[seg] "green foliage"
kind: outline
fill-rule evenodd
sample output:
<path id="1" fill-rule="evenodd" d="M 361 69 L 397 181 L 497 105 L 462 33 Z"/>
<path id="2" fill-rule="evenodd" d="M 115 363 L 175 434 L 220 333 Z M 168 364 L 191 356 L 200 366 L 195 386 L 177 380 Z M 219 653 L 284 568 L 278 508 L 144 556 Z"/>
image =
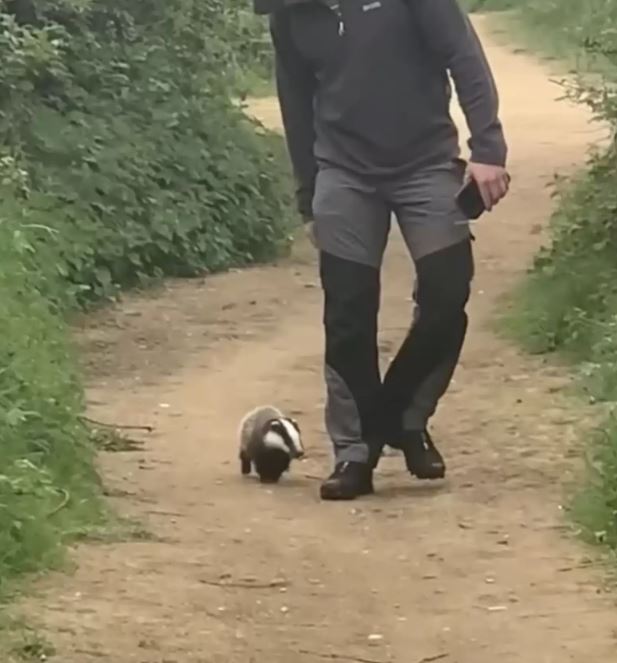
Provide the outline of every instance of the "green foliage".
<path id="1" fill-rule="evenodd" d="M 501 12 L 500 23 L 509 30 L 515 30 L 536 52 L 541 51 L 546 55 L 555 56 L 571 64 L 579 71 L 602 71 L 607 63 L 609 74 L 612 69 L 611 62 L 605 62 L 605 56 L 597 49 L 592 58 L 588 46 L 598 41 L 604 42 L 610 34 L 617 19 L 617 3 L 613 0 L 588 0 L 584 3 L 577 0 L 461 0 L 461 4 L 470 12 Z"/>
<path id="2" fill-rule="evenodd" d="M 27 213 L 36 223 L 44 222 L 56 231 L 61 247 L 57 273 L 71 284 L 80 302 L 113 295 L 121 287 L 134 286 L 163 275 L 186 276 L 274 258 L 286 249 L 291 224 L 286 176 L 269 139 L 230 101 L 228 80 L 235 80 L 239 64 L 248 58 L 248 40 L 241 22 L 223 3 L 177 0 L 167 3 L 92 2 L 84 3 L 37 2 L 37 26 L 21 26 L 10 16 L 0 14 L 0 60 L 10 63 L 0 70 L 0 142 L 27 173 L 31 184 Z"/>
<path id="3" fill-rule="evenodd" d="M 166 275 L 190 276 L 275 258 L 287 250 L 293 221 L 290 179 L 281 141 L 247 118 L 234 100 L 241 96 L 243 76 L 267 76 L 269 62 L 264 40 L 265 29 L 236 2 L 183 0 L 130 2 L 126 0 L 13 0 L 0 4 L 0 329 L 0 592 L 10 577 L 61 562 L 65 537 L 82 535 L 103 522 L 99 480 L 92 466 L 96 442 L 82 421 L 83 397 L 64 319 L 67 310 L 116 296 L 122 288 L 142 285 Z"/>
<path id="4" fill-rule="evenodd" d="M 83 406 L 82 395 L 67 339 L 64 322 L 52 309 L 45 295 L 41 273 L 33 267 L 35 236 L 44 230 L 18 225 L 4 214 L 0 205 L 0 325 L 3 331 L 0 347 L 0 542 L 0 593 L 6 579 L 13 575 L 37 570 L 62 560 L 62 538 L 67 527 L 85 527 L 96 522 L 101 515 L 98 499 L 98 481 L 92 466 L 92 448 L 88 432 L 78 418 Z M 4 189 L 1 197 L 6 200 L 10 194 Z"/>
<path id="5" fill-rule="evenodd" d="M 617 189 L 617 147 L 614 137 L 605 151 L 591 154 L 587 169 L 573 178 L 559 182 L 556 189 L 557 205 L 551 224 L 551 242 L 537 255 L 533 268 L 517 294 L 515 307 L 508 316 L 509 330 L 531 351 L 537 353 L 557 352 L 576 366 L 588 397 L 594 402 L 603 401 L 610 410 L 617 401 Z M 590 107 L 596 117 L 614 132 L 617 127 L 617 33 L 613 27 L 617 22 L 617 0 L 591 0 L 585 3 L 572 0 L 528 0 L 518 5 L 517 19 L 532 30 L 543 30 L 553 43 L 566 44 L 584 65 L 581 70 L 584 75 L 566 88 L 567 96 Z M 617 421 L 612 414 L 589 443 L 589 484 L 574 501 L 574 512 L 590 537 L 617 547 Z M 483 7 L 490 8 L 502 4 L 487 0 Z"/>
<path id="6" fill-rule="evenodd" d="M 560 202 L 553 219 L 551 245 L 541 252 L 535 262 L 534 269 L 518 294 L 518 301 L 510 320 L 510 328 L 530 351 L 538 353 L 558 352 L 576 366 L 588 397 L 594 402 L 617 403 L 617 263 L 615 259 L 617 236 L 615 221 L 617 210 L 617 155 L 612 147 L 607 153 L 593 157 L 588 170 L 561 193 Z M 590 460 L 589 484 L 575 500 L 575 513 L 589 534 L 617 547 L 617 423 L 612 414 L 589 443 Z"/>
<path id="7" fill-rule="evenodd" d="M 599 543 L 610 546 L 613 550 L 617 550 L 617 528 L 616 524 L 617 504 L 617 419 L 615 414 L 611 414 L 597 431 L 590 442 L 588 483 L 584 490 L 575 495 L 572 506 L 572 511 L 578 522 L 583 525 L 585 538 L 591 543 Z"/>
<path id="8" fill-rule="evenodd" d="M 552 242 L 536 256 L 533 272 L 524 287 L 523 299 L 527 304 L 518 312 L 520 326 L 525 332 L 525 340 L 530 351 L 541 353 L 562 350 L 578 362 L 590 357 L 606 358 L 606 334 L 602 327 L 612 328 L 617 292 L 617 267 L 612 254 L 616 239 L 613 219 L 617 205 L 617 191 L 612 182 L 617 164 L 617 155 L 611 150 L 606 153 L 594 156 L 588 170 L 574 179 L 562 182 L 558 190 L 559 204 L 552 219 Z"/>
<path id="9" fill-rule="evenodd" d="M 258 96 L 271 93 L 273 88 L 273 63 L 272 50 L 267 21 L 263 17 L 255 15 L 252 9 L 251 3 L 244 0 L 231 0 L 228 11 L 232 12 L 233 20 L 229 22 L 233 27 L 233 42 L 235 46 L 232 56 L 235 64 L 236 76 L 236 85 L 241 96 L 249 95 Z"/>

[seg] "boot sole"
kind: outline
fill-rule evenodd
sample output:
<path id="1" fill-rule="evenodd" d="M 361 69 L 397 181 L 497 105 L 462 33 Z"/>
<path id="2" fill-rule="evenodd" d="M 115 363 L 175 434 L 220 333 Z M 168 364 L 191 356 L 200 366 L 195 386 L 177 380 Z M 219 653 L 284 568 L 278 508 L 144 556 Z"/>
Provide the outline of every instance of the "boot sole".
<path id="1" fill-rule="evenodd" d="M 408 468 L 408 470 L 412 476 L 416 477 L 418 480 L 431 481 L 439 480 L 445 478 L 446 472 L 445 468 L 441 471 L 433 473 L 424 473 L 415 471 Z"/>
<path id="2" fill-rule="evenodd" d="M 366 496 L 374 493 L 374 489 L 372 485 L 371 487 L 358 492 L 348 492 L 332 487 L 322 485 L 320 489 L 320 496 L 323 501 L 350 501 L 355 499 L 358 497 Z"/>
<path id="3" fill-rule="evenodd" d="M 415 467 L 413 463 L 408 462 L 406 458 L 406 465 L 410 474 L 420 480 L 437 480 L 445 478 L 446 472 L 446 464 L 436 467 L 434 465 L 432 469 L 422 469 Z"/>
<path id="4" fill-rule="evenodd" d="M 403 448 L 403 453 L 405 457 L 405 464 L 410 474 L 420 480 L 437 480 L 445 478 L 446 472 L 446 467 L 443 460 L 428 467 L 422 467 L 422 463 L 418 465 L 414 454 L 405 452 Z"/>

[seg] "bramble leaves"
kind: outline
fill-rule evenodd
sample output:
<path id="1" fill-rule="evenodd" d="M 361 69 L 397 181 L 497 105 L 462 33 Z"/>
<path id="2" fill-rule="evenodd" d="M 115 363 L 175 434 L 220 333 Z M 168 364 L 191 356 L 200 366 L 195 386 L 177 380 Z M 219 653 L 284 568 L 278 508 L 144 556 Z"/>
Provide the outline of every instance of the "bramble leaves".
<path id="1" fill-rule="evenodd" d="M 186 276 L 273 258 L 285 250 L 291 222 L 285 164 L 275 157 L 273 139 L 256 135 L 255 126 L 230 100 L 230 82 L 237 79 L 238 68 L 257 53 L 260 68 L 265 72 L 264 26 L 239 8 L 216 1 L 177 0 L 167 3 L 92 2 L 35 2 L 37 23 L 19 25 L 14 17 L 0 14 L 0 136 L 5 156 L 16 160 L 31 184 L 28 214 L 59 232 L 54 239 L 58 248 L 57 273 L 72 285 L 80 303 L 113 295 L 121 287 L 137 285 L 164 274 Z"/>
<path id="2" fill-rule="evenodd" d="M 68 308 L 115 296 L 121 288 L 143 284 L 165 275 L 188 276 L 273 258 L 286 250 L 292 222 L 288 173 L 280 142 L 250 121 L 231 100 L 242 95 L 245 76 L 256 69 L 261 76 L 269 70 L 269 52 L 263 40 L 265 26 L 248 14 L 239 1 L 155 0 L 21 0 L 0 5 L 0 383 L 0 591 L 8 576 L 45 567 L 61 558 L 63 538 L 94 526 L 101 516 L 100 487 L 93 466 L 93 440 L 81 420 L 84 399 L 63 316 Z"/>

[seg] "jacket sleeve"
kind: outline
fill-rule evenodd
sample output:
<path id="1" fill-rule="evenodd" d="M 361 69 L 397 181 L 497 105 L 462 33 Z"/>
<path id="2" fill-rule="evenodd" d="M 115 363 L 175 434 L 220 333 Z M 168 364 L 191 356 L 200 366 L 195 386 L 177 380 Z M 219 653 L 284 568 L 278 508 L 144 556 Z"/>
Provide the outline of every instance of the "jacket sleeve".
<path id="1" fill-rule="evenodd" d="M 270 27 L 275 57 L 275 70 L 277 90 L 287 145 L 297 185 L 296 194 L 298 210 L 306 222 L 312 218 L 312 204 L 317 168 L 314 152 L 315 133 L 314 129 L 313 106 L 316 83 L 313 72 L 295 48 L 290 35 L 287 17 L 284 10 L 271 15 Z"/>
<path id="2" fill-rule="evenodd" d="M 456 0 L 408 0 L 415 9 L 420 28 L 429 46 L 444 67 L 450 72 L 471 136 L 469 143 L 472 162 L 504 166 L 507 158 L 507 147 L 499 117 L 499 99 L 494 79 L 478 36 L 471 22 Z"/>

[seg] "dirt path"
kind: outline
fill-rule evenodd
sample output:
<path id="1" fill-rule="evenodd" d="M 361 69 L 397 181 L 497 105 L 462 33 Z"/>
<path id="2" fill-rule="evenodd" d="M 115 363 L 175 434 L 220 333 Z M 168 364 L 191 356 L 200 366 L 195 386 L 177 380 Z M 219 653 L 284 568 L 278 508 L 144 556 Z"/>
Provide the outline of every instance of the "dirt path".
<path id="1" fill-rule="evenodd" d="M 541 239 L 540 227 L 551 210 L 547 185 L 554 172 L 581 163 L 585 145 L 597 135 L 584 112 L 556 100 L 559 94 L 541 67 L 526 56 L 508 51 L 487 37 L 488 50 L 502 88 L 503 115 L 512 147 L 513 194 L 500 211 L 477 228 L 478 274 L 471 308 L 473 327 L 455 383 L 435 422 L 435 430 L 450 463 L 447 483 L 430 487 L 411 482 L 398 457 L 387 458 L 377 478 L 377 495 L 351 504 L 320 504 L 316 480 L 331 468 L 322 422 L 320 295 L 311 250 L 301 245 L 295 258 L 278 266 L 228 274 L 202 282 L 173 283 L 150 299 L 129 299 L 120 309 L 90 318 L 79 335 L 90 362 L 92 415 L 110 421 L 155 424 L 144 453 L 106 455 L 102 460 L 117 509 L 145 520 L 157 540 L 81 547 L 76 553 L 79 568 L 72 577 L 48 577 L 26 609 L 42 619 L 63 663 L 317 663 L 330 660 L 405 663 L 519 663 L 615 663 L 617 614 L 612 597 L 599 590 L 601 574 L 585 566 L 586 549 L 566 537 L 559 507 L 562 481 L 575 470 L 575 416 L 561 391 L 566 381 L 558 371 L 526 358 L 492 334 L 487 325 L 497 299 L 523 271 Z M 304 426 L 310 458 L 274 490 L 240 478 L 234 438 L 236 423 L 249 406 L 271 399 L 294 412 Z M 406 331 L 412 272 L 397 236 L 390 246 L 385 272 L 382 348 L 386 359 Z M 277 106 L 267 99 L 255 108 L 266 121 L 278 123 Z"/>

